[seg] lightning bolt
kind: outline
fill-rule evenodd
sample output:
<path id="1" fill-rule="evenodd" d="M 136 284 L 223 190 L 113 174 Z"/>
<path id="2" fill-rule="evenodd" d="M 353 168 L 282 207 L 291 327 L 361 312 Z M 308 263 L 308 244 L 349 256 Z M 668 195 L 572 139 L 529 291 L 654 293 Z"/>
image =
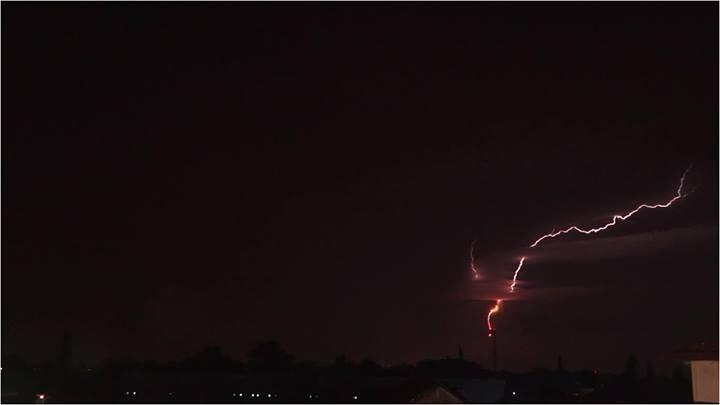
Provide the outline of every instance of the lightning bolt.
<path id="1" fill-rule="evenodd" d="M 473 273 L 473 279 L 478 280 L 480 276 L 479 271 L 476 265 L 475 260 L 474 252 L 475 240 L 471 243 L 470 252 L 470 268 Z"/>
<path id="2" fill-rule="evenodd" d="M 604 225 L 597 228 L 586 229 L 582 229 L 577 226 L 572 226 L 566 229 L 546 234 L 537 239 L 530 247 L 534 248 L 544 240 L 574 231 L 585 234 L 594 234 L 605 230 L 616 225 L 621 221 L 624 221 L 645 208 L 650 209 L 665 208 L 669 207 L 678 200 L 684 196 L 682 193 L 685 178 L 690 168 L 689 166 L 680 179 L 680 183 L 675 196 L 666 202 L 652 205 L 646 204 L 641 204 L 631 211 L 623 215 L 614 215 L 612 221 Z"/>
<path id="3" fill-rule="evenodd" d="M 653 205 L 647 204 L 642 204 L 638 206 L 631 211 L 623 215 L 614 215 L 612 221 L 600 227 L 587 229 L 582 229 L 577 226 L 572 226 L 566 229 L 544 235 L 537 239 L 530 247 L 533 248 L 539 245 L 543 240 L 552 238 L 574 231 L 585 234 L 594 234 L 605 230 L 616 225 L 621 221 L 624 221 L 644 209 L 654 209 L 671 207 L 670 206 L 685 195 L 682 194 L 685 178 L 692 166 L 691 164 L 683 174 L 680 179 L 679 185 L 676 191 L 676 195 L 664 203 L 658 203 Z M 522 258 L 518 267 L 515 272 L 511 286 L 510 291 L 514 293 L 514 287 L 516 283 L 518 274 L 523 264 L 524 258 Z"/>
<path id="4" fill-rule="evenodd" d="M 514 292 L 515 286 L 517 282 L 517 277 L 523 265 L 526 258 L 522 257 L 514 273 L 513 279 L 511 284 L 510 287 L 510 292 Z"/>
<path id="5" fill-rule="evenodd" d="M 492 323 L 492 316 L 500 310 L 500 305 L 502 302 L 502 300 L 497 298 L 495 306 L 491 308 L 487 315 L 487 323 L 489 334 L 489 336 L 492 336 L 494 329 Z"/>
<path id="6" fill-rule="evenodd" d="M 644 209 L 649 209 L 668 208 L 680 199 L 688 195 L 682 193 L 685 179 L 692 166 L 692 163 L 685 171 L 681 177 L 675 196 L 663 203 L 651 204 L 643 203 L 625 214 L 619 215 L 614 215 L 611 221 L 599 227 L 595 228 L 583 229 L 575 225 L 563 230 L 556 231 L 553 226 L 553 231 L 540 237 L 531 244 L 529 248 L 535 248 L 543 241 L 547 239 L 551 239 L 574 231 L 580 233 L 589 235 L 603 231 L 616 225 L 619 223 L 628 219 L 637 213 Z M 487 317 L 489 336 L 492 336 L 494 331 L 491 320 L 493 315 L 499 312 L 502 300 L 498 299 L 495 306 L 489 310 Z M 523 266 L 526 257 L 522 257 L 519 262 L 514 274 L 509 290 L 514 293 L 519 273 Z"/>

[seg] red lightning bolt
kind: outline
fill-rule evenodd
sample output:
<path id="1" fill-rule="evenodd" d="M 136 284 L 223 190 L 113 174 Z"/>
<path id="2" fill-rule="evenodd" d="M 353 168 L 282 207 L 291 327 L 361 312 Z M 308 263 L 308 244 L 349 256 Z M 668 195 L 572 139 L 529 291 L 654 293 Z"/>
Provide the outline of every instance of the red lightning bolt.
<path id="1" fill-rule="evenodd" d="M 500 305 L 503 301 L 500 299 L 498 299 L 494 307 L 490 309 L 490 310 L 487 315 L 487 322 L 489 334 L 489 336 L 492 336 L 494 329 L 492 323 L 492 316 L 500 310 Z"/>

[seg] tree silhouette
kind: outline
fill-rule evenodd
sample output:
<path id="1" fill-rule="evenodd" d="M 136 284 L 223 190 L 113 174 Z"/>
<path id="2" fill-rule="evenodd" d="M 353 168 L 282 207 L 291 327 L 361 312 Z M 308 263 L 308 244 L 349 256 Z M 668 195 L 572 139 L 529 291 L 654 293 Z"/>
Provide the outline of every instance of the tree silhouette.
<path id="1" fill-rule="evenodd" d="M 378 375 L 382 373 L 382 368 L 379 364 L 374 361 L 369 359 L 365 359 L 360 363 L 358 367 L 358 371 L 363 375 Z"/>
<path id="2" fill-rule="evenodd" d="M 338 368 L 344 368 L 347 364 L 346 356 L 344 354 L 336 357 L 334 364 L 335 367 Z"/>
<path id="3" fill-rule="evenodd" d="M 197 353 L 184 362 L 185 366 L 197 371 L 211 371 L 215 372 L 226 371 L 240 371 L 242 368 L 242 364 L 225 355 L 220 346 L 210 346 Z"/>
<path id="4" fill-rule="evenodd" d="M 647 361 L 646 372 L 646 377 L 650 379 L 656 378 L 655 377 L 655 373 L 653 365 L 651 361 L 649 360 Z"/>
<path id="5" fill-rule="evenodd" d="M 251 371 L 258 372 L 277 372 L 288 371 L 292 366 L 294 362 L 294 357 L 289 353 L 277 342 L 273 340 L 258 341 L 255 346 L 250 351 L 248 355 L 248 365 Z"/>
<path id="6" fill-rule="evenodd" d="M 624 374 L 627 377 L 631 378 L 635 378 L 637 375 L 637 359 L 635 355 L 634 354 L 630 354 L 626 362 Z"/>

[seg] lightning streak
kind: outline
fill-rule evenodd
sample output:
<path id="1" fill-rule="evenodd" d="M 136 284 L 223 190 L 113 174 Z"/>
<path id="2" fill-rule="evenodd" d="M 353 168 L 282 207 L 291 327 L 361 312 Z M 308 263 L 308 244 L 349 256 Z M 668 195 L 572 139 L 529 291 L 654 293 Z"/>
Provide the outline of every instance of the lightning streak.
<path id="1" fill-rule="evenodd" d="M 517 280 L 517 276 L 523 265 L 526 258 L 522 257 L 515 271 L 512 282 L 510 286 L 510 292 L 514 292 L 515 287 Z"/>
<path id="2" fill-rule="evenodd" d="M 470 268 L 473 273 L 473 277 L 475 280 L 479 279 L 479 271 L 475 263 L 474 249 L 475 241 L 474 239 L 473 241 L 470 250 Z"/>
<path id="3" fill-rule="evenodd" d="M 650 209 L 665 208 L 669 207 L 678 200 L 686 195 L 682 194 L 685 178 L 692 166 L 691 164 L 685 171 L 681 177 L 675 196 L 663 203 L 658 203 L 653 205 L 647 204 L 642 204 L 638 206 L 631 211 L 623 215 L 614 215 L 612 221 L 598 228 L 582 229 L 577 226 L 572 226 L 566 229 L 555 232 L 554 229 L 551 233 L 541 236 L 529 247 L 533 248 L 539 245 L 543 240 L 552 238 L 574 231 L 585 234 L 594 234 L 605 230 L 616 225 L 621 221 L 624 221 L 645 208 Z M 510 288 L 510 292 L 514 292 L 514 287 L 516 284 L 518 274 L 523 264 L 524 258 L 522 258 L 514 274 L 513 280 Z"/>
<path id="4" fill-rule="evenodd" d="M 500 305 L 503 301 L 500 299 L 498 299 L 494 307 L 490 309 L 490 310 L 487 315 L 487 322 L 489 334 L 491 337 L 494 330 L 492 323 L 492 316 L 500 310 Z"/>
<path id="5" fill-rule="evenodd" d="M 582 229 L 577 226 L 572 226 L 566 229 L 544 235 L 537 239 L 530 247 L 536 247 L 541 242 L 546 239 L 551 238 L 574 231 L 585 234 L 591 234 L 600 232 L 616 225 L 621 221 L 624 221 L 645 208 L 649 209 L 666 208 L 671 206 L 675 202 L 684 196 L 682 190 L 685 178 L 690 168 L 688 168 L 681 177 L 679 186 L 674 197 L 664 203 L 660 203 L 652 205 L 646 204 L 642 204 L 631 211 L 623 215 L 614 215 L 612 221 L 604 225 L 597 228 L 586 229 Z"/>

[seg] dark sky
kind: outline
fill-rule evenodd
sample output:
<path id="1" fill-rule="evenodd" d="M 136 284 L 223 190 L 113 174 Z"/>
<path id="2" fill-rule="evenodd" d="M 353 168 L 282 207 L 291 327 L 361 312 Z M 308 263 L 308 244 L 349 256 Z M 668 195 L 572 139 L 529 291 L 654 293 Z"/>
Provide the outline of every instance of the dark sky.
<path id="1" fill-rule="evenodd" d="M 640 203 L 666 201 L 674 195 L 681 173 L 693 162 L 687 182 L 693 193 L 667 210 L 646 212 L 596 237 L 566 235 L 538 248 L 523 270 L 519 291 L 497 317 L 501 366 L 515 370 L 554 365 L 559 354 L 568 368 L 621 369 L 629 352 L 658 361 L 677 348 L 718 335 L 718 4 L 458 4 L 177 4 L 48 4 L 2 3 L 3 111 L 2 144 L 2 349 L 38 360 L 53 354 L 64 329 L 74 332 L 79 362 L 126 356 L 163 360 L 190 354 L 209 344 L 220 344 L 231 354 L 242 357 L 258 338 L 274 337 L 299 358 L 326 362 L 343 353 L 356 360 L 368 357 L 391 364 L 454 354 L 460 344 L 467 357 L 488 365 L 485 315 L 512 275 L 516 258 L 539 235 L 569 224 L 596 225 Z M 473 239 L 484 280 L 472 282 L 468 267 L 468 251 Z"/>

